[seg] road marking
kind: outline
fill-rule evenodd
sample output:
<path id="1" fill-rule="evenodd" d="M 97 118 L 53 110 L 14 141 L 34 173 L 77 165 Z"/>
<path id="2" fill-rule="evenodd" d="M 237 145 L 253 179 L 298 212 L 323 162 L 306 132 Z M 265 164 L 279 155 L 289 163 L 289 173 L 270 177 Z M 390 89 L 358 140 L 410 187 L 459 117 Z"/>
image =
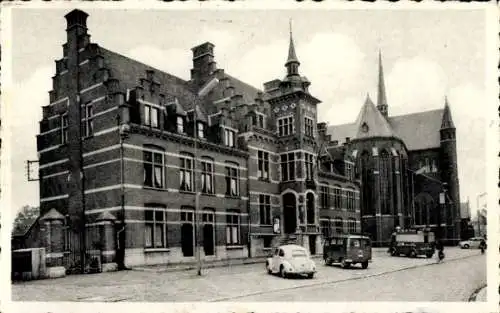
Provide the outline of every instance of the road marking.
<path id="1" fill-rule="evenodd" d="M 303 285 L 297 286 L 277 288 L 269 290 L 263 291 L 259 291 L 246 294 L 225 297 L 215 298 L 210 299 L 204 301 L 209 302 L 218 302 L 231 300 L 253 296 L 268 294 L 288 290 L 292 290 L 305 288 L 324 285 L 335 284 L 355 280 L 359 280 L 367 278 L 376 277 L 388 274 L 399 272 L 406 270 L 435 265 L 438 265 L 450 262 L 452 262 L 478 256 L 479 255 L 467 255 L 469 256 L 459 257 L 454 259 L 450 259 L 445 262 L 438 263 L 434 262 L 425 264 L 418 265 L 414 265 L 394 270 L 385 271 L 380 273 L 368 274 L 366 276 L 352 277 L 344 279 L 338 280 L 332 280 L 320 282 L 311 283 Z"/>

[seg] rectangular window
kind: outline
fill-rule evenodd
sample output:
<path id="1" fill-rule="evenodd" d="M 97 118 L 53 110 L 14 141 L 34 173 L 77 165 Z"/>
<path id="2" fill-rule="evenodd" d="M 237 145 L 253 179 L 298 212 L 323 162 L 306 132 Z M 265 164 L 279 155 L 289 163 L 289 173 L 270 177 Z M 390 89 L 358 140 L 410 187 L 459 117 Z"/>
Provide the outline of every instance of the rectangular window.
<path id="1" fill-rule="evenodd" d="M 260 128 L 264 128 L 264 115 L 260 114 L 257 114 L 257 126 Z"/>
<path id="2" fill-rule="evenodd" d="M 269 174 L 269 154 L 270 153 L 259 150 L 258 153 L 258 177 L 262 179 L 269 179 L 270 175 Z"/>
<path id="3" fill-rule="evenodd" d="M 336 209 L 340 209 L 342 208 L 342 204 L 341 189 L 337 187 L 338 188 L 334 188 L 333 192 L 333 196 L 334 206 Z"/>
<path id="4" fill-rule="evenodd" d="M 180 190 L 183 191 L 189 191 L 189 192 L 193 191 L 193 160 L 191 157 L 187 156 L 181 156 L 180 159 Z"/>
<path id="5" fill-rule="evenodd" d="M 293 123 L 294 121 L 293 116 L 289 116 L 291 117 L 287 117 L 279 118 L 277 121 L 278 127 L 277 125 L 278 131 L 278 135 L 281 136 L 287 136 L 293 134 Z"/>
<path id="6" fill-rule="evenodd" d="M 329 187 L 327 186 L 321 186 L 320 189 L 320 204 L 322 209 L 329 209 L 330 205 L 329 193 Z"/>
<path id="7" fill-rule="evenodd" d="M 93 135 L 93 105 L 90 103 L 88 103 L 84 105 L 83 110 L 83 123 L 82 125 L 83 129 L 82 131 L 83 137 L 89 137 Z"/>
<path id="8" fill-rule="evenodd" d="M 177 122 L 177 133 L 184 134 L 184 121 L 183 117 L 179 116 L 178 116 L 176 120 Z"/>
<path id="9" fill-rule="evenodd" d="M 239 212 L 235 211 L 229 211 L 227 212 L 226 229 L 226 241 L 228 245 L 236 245 L 240 244 L 240 217 Z"/>
<path id="10" fill-rule="evenodd" d="M 145 210 L 145 248 L 167 248 L 167 225 L 166 212 L 158 210 Z"/>
<path id="11" fill-rule="evenodd" d="M 437 164 L 437 162 L 434 158 L 432 161 L 432 172 L 434 173 L 438 171 Z"/>
<path id="12" fill-rule="evenodd" d="M 271 209 L 270 196 L 268 195 L 261 195 L 263 194 L 259 195 L 260 218 L 260 224 L 263 225 L 271 225 Z"/>
<path id="13" fill-rule="evenodd" d="M 68 115 L 69 114 L 65 113 L 61 115 L 61 143 L 64 144 L 68 142 Z"/>
<path id="14" fill-rule="evenodd" d="M 230 166 L 226 166 L 226 177 L 225 175 L 226 183 L 226 195 L 229 196 L 238 196 L 239 194 L 239 187 L 238 168 L 236 167 Z"/>
<path id="15" fill-rule="evenodd" d="M 281 179 L 283 182 L 286 181 L 291 181 L 295 180 L 295 156 L 293 152 L 292 153 L 288 153 L 284 154 L 281 155 Z"/>
<path id="16" fill-rule="evenodd" d="M 355 209 L 355 198 L 354 191 L 348 190 L 346 192 L 345 190 L 346 198 L 346 207 L 348 211 L 354 211 Z"/>
<path id="17" fill-rule="evenodd" d="M 228 129 L 224 129 L 224 145 L 231 147 L 235 147 L 235 131 Z"/>
<path id="18" fill-rule="evenodd" d="M 159 112 L 158 108 L 153 107 L 149 105 L 144 105 L 144 125 L 149 126 L 153 128 L 158 128 L 159 126 Z"/>
<path id="19" fill-rule="evenodd" d="M 203 123 L 199 122 L 198 125 L 197 130 L 197 134 L 198 138 L 204 139 L 205 137 L 205 128 Z"/>
<path id="20" fill-rule="evenodd" d="M 201 164 L 201 175 L 202 193 L 211 194 L 215 193 L 214 192 L 214 187 L 213 189 L 214 181 L 214 172 L 213 174 L 214 169 L 213 162 L 209 161 L 202 161 Z"/>
<path id="21" fill-rule="evenodd" d="M 320 224 L 321 226 L 321 231 L 322 235 L 324 238 L 328 238 L 330 234 L 330 228 L 329 230 L 330 225 L 330 221 L 328 220 L 322 220 Z"/>
<path id="22" fill-rule="evenodd" d="M 144 186 L 158 188 L 164 188 L 164 157 L 162 152 L 143 151 L 144 173 Z"/>
<path id="23" fill-rule="evenodd" d="M 314 176 L 313 170 L 314 172 L 314 160 L 313 162 L 314 156 L 311 154 L 305 153 L 305 157 L 306 173 L 306 179 L 308 180 L 312 180 Z"/>
<path id="24" fill-rule="evenodd" d="M 310 137 L 314 137 L 314 124 L 313 119 L 309 118 L 310 117 L 305 117 L 304 119 L 305 127 L 304 132 L 305 130 L 305 135 Z"/>

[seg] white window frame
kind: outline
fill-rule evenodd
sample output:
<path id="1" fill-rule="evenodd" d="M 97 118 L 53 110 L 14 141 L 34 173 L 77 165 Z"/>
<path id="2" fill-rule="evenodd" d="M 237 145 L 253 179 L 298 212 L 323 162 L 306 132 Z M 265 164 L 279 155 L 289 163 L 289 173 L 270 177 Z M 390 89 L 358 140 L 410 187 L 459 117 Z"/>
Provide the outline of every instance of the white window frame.
<path id="1" fill-rule="evenodd" d="M 193 174 L 194 164 L 193 165 L 194 159 L 192 156 L 182 154 L 179 158 L 180 163 L 179 170 L 179 177 L 180 181 L 179 190 L 186 192 L 193 192 L 194 188 L 194 176 Z"/>
<path id="2" fill-rule="evenodd" d="M 270 159 L 269 152 L 264 151 L 259 149 L 257 153 L 258 157 L 258 176 L 260 179 L 269 180 L 270 178 Z"/>
<path id="3" fill-rule="evenodd" d="M 235 130 L 224 127 L 222 127 L 223 129 L 224 145 L 228 146 L 229 147 L 235 147 L 236 130 L 235 132 Z"/>
<path id="4" fill-rule="evenodd" d="M 226 214 L 226 243 L 228 246 L 235 245 L 241 245 L 241 216 L 238 210 L 229 210 Z"/>
<path id="5" fill-rule="evenodd" d="M 197 138 L 201 139 L 205 139 L 206 138 L 205 133 L 205 124 L 202 122 L 197 122 Z"/>
<path id="6" fill-rule="evenodd" d="M 206 158 L 202 158 L 201 163 L 201 192 L 205 194 L 214 194 L 215 192 L 214 179 L 214 164 L 213 160 Z M 207 182 L 210 182 L 210 188 L 207 188 Z M 207 168 L 211 168 L 208 171 Z"/>
<path id="7" fill-rule="evenodd" d="M 158 108 L 150 105 L 144 104 L 144 125 L 148 126 L 152 128 L 159 128 L 159 119 L 160 113 Z"/>
<path id="8" fill-rule="evenodd" d="M 272 214 L 271 203 L 271 199 L 270 195 L 263 194 L 259 194 L 259 217 L 260 225 L 272 225 Z"/>
<path id="9" fill-rule="evenodd" d="M 181 134 L 185 134 L 185 127 L 184 118 L 181 116 L 177 116 L 176 119 L 176 125 L 177 133 Z"/>
<path id="10" fill-rule="evenodd" d="M 83 106 L 84 114 L 84 133 L 83 137 L 89 137 L 93 135 L 94 131 L 94 127 L 93 120 L 94 116 L 93 111 L 93 105 L 91 102 L 87 103 Z"/>
<path id="11" fill-rule="evenodd" d="M 167 228 L 167 213 L 164 208 L 160 209 L 156 209 L 151 207 L 146 207 L 145 212 L 152 212 L 153 220 L 146 220 L 146 213 L 145 214 L 145 221 L 144 219 L 145 227 L 144 234 L 145 238 L 144 247 L 152 249 L 157 248 L 168 248 L 167 233 L 168 229 Z M 161 244 L 157 246 L 156 237 L 156 232 L 158 231 L 157 226 L 161 226 L 160 227 L 162 234 L 161 238 L 162 240 Z M 157 214 L 160 214 L 162 216 L 162 220 L 157 220 Z M 151 230 L 150 237 L 147 230 L 151 226 Z M 148 237 L 151 242 L 152 243 L 148 244 Z"/>
<path id="12" fill-rule="evenodd" d="M 225 166 L 225 172 L 226 190 L 225 194 L 229 197 L 238 197 L 240 194 L 240 176 L 239 169 L 237 164 L 230 163 L 226 163 Z M 234 180 L 235 186 L 235 192 L 233 192 L 232 184 Z M 232 175 L 235 171 L 236 175 Z"/>
<path id="13" fill-rule="evenodd" d="M 155 151 L 147 150 L 143 150 L 144 178 L 143 185 L 147 187 L 154 188 L 165 189 L 165 158 L 164 151 L 159 150 Z M 146 184 L 148 174 L 146 168 L 147 163 L 151 166 L 150 176 L 151 184 Z M 158 183 L 156 179 L 156 169 L 160 169 L 161 182 Z M 146 154 L 151 154 L 151 161 L 146 161 Z M 157 155 L 161 157 L 161 162 L 157 162 L 156 159 Z"/>
<path id="14" fill-rule="evenodd" d="M 292 135 L 294 132 L 294 118 L 293 114 L 288 116 L 278 118 L 276 122 L 278 133 L 280 137 Z"/>

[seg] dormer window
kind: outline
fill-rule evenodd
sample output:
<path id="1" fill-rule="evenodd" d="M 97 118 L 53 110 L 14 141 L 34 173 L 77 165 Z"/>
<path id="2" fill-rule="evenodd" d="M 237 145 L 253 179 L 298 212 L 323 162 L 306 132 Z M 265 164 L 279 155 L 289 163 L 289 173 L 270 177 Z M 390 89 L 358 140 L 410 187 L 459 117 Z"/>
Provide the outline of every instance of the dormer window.
<path id="1" fill-rule="evenodd" d="M 260 113 L 261 112 L 256 112 L 254 123 L 254 125 L 258 127 L 259 128 L 264 128 L 264 114 Z"/>
<path id="2" fill-rule="evenodd" d="M 205 139 L 205 127 L 204 123 L 200 122 L 198 122 L 197 125 L 197 137 L 203 139 Z"/>
<path id="3" fill-rule="evenodd" d="M 144 105 L 144 124 L 153 128 L 158 128 L 159 126 L 159 119 L 158 108 L 148 105 Z"/>
<path id="4" fill-rule="evenodd" d="M 184 134 L 184 120 L 182 116 L 178 116 L 177 119 L 177 132 L 181 134 Z"/>
<path id="5" fill-rule="evenodd" d="M 224 145 L 231 147 L 235 147 L 235 136 L 236 132 L 234 130 L 226 128 L 223 128 L 223 135 Z"/>

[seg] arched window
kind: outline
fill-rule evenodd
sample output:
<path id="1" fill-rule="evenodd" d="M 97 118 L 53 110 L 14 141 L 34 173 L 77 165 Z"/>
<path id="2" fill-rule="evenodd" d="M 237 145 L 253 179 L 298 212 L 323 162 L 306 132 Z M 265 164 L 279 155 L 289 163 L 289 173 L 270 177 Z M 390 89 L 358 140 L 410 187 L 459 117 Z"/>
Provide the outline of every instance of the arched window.
<path id="1" fill-rule="evenodd" d="M 389 154 L 385 149 L 380 153 L 379 166 L 379 178 L 380 194 L 381 214 L 391 214 L 391 206 L 390 199 L 391 201 L 390 190 L 390 182 L 391 178 L 390 173 L 390 162 L 391 162 Z"/>
<path id="2" fill-rule="evenodd" d="M 372 189 L 374 185 L 373 182 L 370 155 L 368 151 L 363 151 L 361 155 L 361 168 L 362 190 L 362 215 L 374 215 L 374 210 L 372 194 Z"/>
<path id="3" fill-rule="evenodd" d="M 432 223 L 432 222 L 436 220 L 434 216 L 433 216 L 435 212 L 434 207 L 434 202 L 432 198 L 429 194 L 425 193 L 421 193 L 415 197 L 415 225 L 428 225 Z"/>

